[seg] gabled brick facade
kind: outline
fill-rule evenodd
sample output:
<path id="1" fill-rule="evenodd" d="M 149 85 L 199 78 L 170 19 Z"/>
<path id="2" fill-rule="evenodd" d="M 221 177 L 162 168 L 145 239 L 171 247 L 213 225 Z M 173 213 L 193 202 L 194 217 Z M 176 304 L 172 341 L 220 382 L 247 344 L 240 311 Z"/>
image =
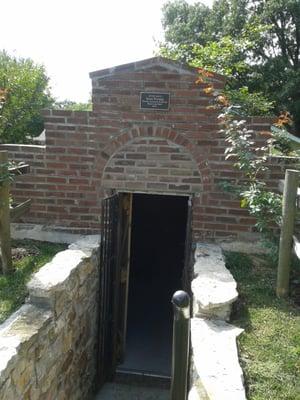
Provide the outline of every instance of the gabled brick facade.
<path id="1" fill-rule="evenodd" d="M 208 108 L 211 99 L 196 82 L 197 76 L 196 70 L 166 59 L 153 58 L 147 60 L 91 73 L 93 112 L 78 112 L 46 110 L 44 114 L 46 131 L 45 146 L 6 145 L 0 146 L 9 150 L 11 158 L 28 162 L 31 166 L 32 174 L 19 177 L 15 184 L 14 193 L 16 200 L 24 200 L 30 197 L 33 201 L 30 214 L 24 217 L 24 221 L 47 224 L 74 232 L 89 233 L 100 232 L 101 199 L 115 190 L 161 194 L 193 195 L 193 231 L 195 239 L 245 235 L 252 232 L 254 221 L 245 210 L 240 210 L 239 203 L 219 189 L 218 182 L 235 177 L 239 174 L 224 157 L 225 142 L 219 131 L 217 112 Z M 170 93 L 170 110 L 145 110 L 140 108 L 140 92 L 152 92 Z M 270 118 L 251 118 L 248 123 L 255 131 L 268 130 L 271 122 Z M 283 176 L 284 166 L 280 161 L 276 161 L 269 183 L 276 187 L 278 178 Z M 215 87 L 223 88 L 224 78 L 217 75 L 212 80 Z"/>

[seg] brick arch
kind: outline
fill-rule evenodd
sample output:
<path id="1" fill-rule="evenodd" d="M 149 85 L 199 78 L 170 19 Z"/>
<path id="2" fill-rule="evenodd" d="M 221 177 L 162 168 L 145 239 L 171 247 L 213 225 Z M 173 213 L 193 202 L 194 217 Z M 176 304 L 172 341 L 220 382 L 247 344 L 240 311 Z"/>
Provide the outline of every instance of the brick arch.
<path id="1" fill-rule="evenodd" d="M 107 146 L 101 154 L 102 158 L 99 166 L 103 172 L 102 177 L 102 189 L 110 189 L 148 191 L 172 193 L 201 193 L 203 190 L 203 182 L 208 184 L 207 163 L 205 159 L 202 155 L 195 151 L 194 146 L 184 135 L 176 133 L 170 128 L 146 126 L 134 127 L 129 131 L 122 133 Z M 205 177 L 203 180 L 202 170 Z"/>
<path id="2" fill-rule="evenodd" d="M 149 125 L 147 126 L 135 126 L 130 129 L 123 132 L 119 135 L 110 141 L 110 143 L 105 147 L 101 153 L 102 160 L 97 161 L 101 164 L 106 163 L 112 155 L 118 151 L 118 149 L 125 145 L 128 142 L 138 137 L 155 137 L 164 138 L 169 140 L 181 146 L 186 147 L 191 154 L 194 160 L 200 165 L 204 162 L 204 164 L 207 160 L 204 154 L 199 153 L 199 149 L 196 145 L 186 138 L 184 134 L 176 132 L 169 127 L 165 127 Z"/>

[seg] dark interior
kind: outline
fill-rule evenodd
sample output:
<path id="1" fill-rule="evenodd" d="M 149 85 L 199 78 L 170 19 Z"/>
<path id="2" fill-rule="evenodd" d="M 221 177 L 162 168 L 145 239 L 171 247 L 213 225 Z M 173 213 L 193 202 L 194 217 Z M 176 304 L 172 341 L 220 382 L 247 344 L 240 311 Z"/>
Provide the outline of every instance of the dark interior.
<path id="1" fill-rule="evenodd" d="M 149 373 L 164 376 L 170 376 L 171 370 L 172 336 L 172 310 L 171 299 L 174 292 L 182 288 L 181 280 L 184 263 L 184 256 L 188 203 L 188 198 L 181 196 L 172 196 L 133 194 L 131 257 L 129 284 L 127 339 L 125 353 L 125 359 L 121 369 L 138 372 Z"/>

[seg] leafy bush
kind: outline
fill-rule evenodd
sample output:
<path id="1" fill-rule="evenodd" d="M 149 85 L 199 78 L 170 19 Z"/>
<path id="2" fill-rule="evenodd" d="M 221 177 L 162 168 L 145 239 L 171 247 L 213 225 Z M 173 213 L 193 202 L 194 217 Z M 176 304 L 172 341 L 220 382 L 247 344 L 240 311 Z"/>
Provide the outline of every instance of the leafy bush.
<path id="1" fill-rule="evenodd" d="M 39 135 L 43 129 L 43 121 L 41 115 L 41 110 L 51 104 L 52 100 L 49 92 L 48 83 L 48 79 L 43 66 L 35 64 L 31 59 L 16 58 L 9 55 L 4 51 L 0 51 L 0 143 L 25 143 L 29 141 L 28 137 L 33 137 Z"/>

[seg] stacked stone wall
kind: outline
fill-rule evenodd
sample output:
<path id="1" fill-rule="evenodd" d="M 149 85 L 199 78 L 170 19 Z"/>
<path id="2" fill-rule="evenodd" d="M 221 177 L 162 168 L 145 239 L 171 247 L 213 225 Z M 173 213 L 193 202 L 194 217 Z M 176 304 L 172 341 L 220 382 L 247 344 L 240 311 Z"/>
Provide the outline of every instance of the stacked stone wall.
<path id="1" fill-rule="evenodd" d="M 28 285 L 30 300 L 0 326 L 0 400 L 32 400 L 53 399 L 57 400 L 84 399 L 89 399 L 95 387 L 97 355 L 97 320 L 98 298 L 98 259 L 96 249 L 91 255 L 91 249 L 80 249 L 73 245 L 70 249 L 57 254 L 51 262 L 43 267 L 34 276 Z"/>

